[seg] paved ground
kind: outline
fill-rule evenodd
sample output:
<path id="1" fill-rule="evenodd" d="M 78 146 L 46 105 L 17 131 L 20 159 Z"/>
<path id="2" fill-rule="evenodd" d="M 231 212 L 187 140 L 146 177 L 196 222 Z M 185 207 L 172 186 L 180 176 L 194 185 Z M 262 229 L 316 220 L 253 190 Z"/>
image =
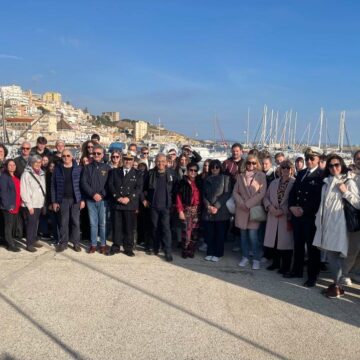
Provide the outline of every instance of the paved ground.
<path id="1" fill-rule="evenodd" d="M 360 286 L 348 288 L 346 297 L 339 300 L 329 300 L 321 295 L 319 290 L 329 282 L 323 279 L 317 288 L 307 289 L 301 286 L 301 280 L 287 281 L 275 273 L 264 270 L 256 271 L 237 268 L 237 257 L 228 252 L 226 258 L 217 264 L 204 261 L 200 253 L 194 260 L 185 260 L 176 255 L 173 263 L 167 263 L 160 257 L 148 256 L 139 251 L 134 259 L 122 255 L 108 257 L 98 254 L 75 253 L 70 249 L 61 254 L 56 254 L 51 246 L 46 245 L 34 255 L 24 251 L 15 255 L 0 247 L 0 359 L 138 359 L 260 359 L 335 359 L 358 360 L 360 356 Z"/>

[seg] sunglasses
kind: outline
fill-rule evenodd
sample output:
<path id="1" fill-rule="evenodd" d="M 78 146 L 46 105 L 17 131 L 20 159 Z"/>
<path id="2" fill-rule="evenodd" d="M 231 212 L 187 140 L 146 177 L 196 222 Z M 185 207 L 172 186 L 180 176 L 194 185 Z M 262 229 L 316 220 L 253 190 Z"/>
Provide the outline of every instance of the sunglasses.
<path id="1" fill-rule="evenodd" d="M 144 152 L 141 154 L 146 155 L 150 154 L 148 153 L 150 152 Z"/>
<path id="2" fill-rule="evenodd" d="M 315 157 L 313 156 L 307 156 L 306 155 L 305 160 L 307 161 L 311 160 L 309 161 L 314 161 L 315 159 Z"/>
<path id="3" fill-rule="evenodd" d="M 254 162 L 248 161 L 247 160 L 246 165 L 257 165 L 257 162 Z"/>
<path id="4" fill-rule="evenodd" d="M 280 166 L 282 167 L 280 168 L 285 170 L 286 168 L 286 170 L 290 170 L 290 166 Z"/>
<path id="5" fill-rule="evenodd" d="M 22 150 L 30 150 L 32 148 L 28 147 L 22 147 Z"/>
<path id="6" fill-rule="evenodd" d="M 68 154 L 66 155 L 62 155 L 62 158 L 69 158 L 72 156 Z"/>
<path id="7" fill-rule="evenodd" d="M 102 152 L 95 152 L 92 154 L 97 155 L 102 155 Z"/>
<path id="8" fill-rule="evenodd" d="M 113 155 L 113 156 L 110 157 L 112 158 L 120 158 L 120 156 Z"/>
<path id="9" fill-rule="evenodd" d="M 189 169 L 189 172 L 197 172 L 199 170 L 195 169 Z"/>
<path id="10" fill-rule="evenodd" d="M 87 146 L 87 148 L 93 148 L 95 146 L 89 145 L 91 146 Z"/>
<path id="11" fill-rule="evenodd" d="M 330 164 L 329 163 L 328 168 L 332 169 L 330 168 L 338 168 L 342 165 L 339 163 L 335 163 L 334 164 Z"/>
<path id="12" fill-rule="evenodd" d="M 220 166 L 216 165 L 215 165 L 211 168 L 214 169 L 220 169 Z"/>

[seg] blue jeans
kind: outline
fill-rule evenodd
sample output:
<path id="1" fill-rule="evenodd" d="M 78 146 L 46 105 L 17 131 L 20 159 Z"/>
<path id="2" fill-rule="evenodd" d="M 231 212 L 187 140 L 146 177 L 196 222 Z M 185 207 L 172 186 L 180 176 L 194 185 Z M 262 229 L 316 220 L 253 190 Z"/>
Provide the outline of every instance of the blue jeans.
<path id="1" fill-rule="evenodd" d="M 91 200 L 87 200 L 86 202 L 88 209 L 90 224 L 91 236 L 91 245 L 96 247 L 97 243 L 97 237 L 99 233 L 101 243 L 101 247 L 106 245 L 106 237 L 105 233 L 106 221 L 105 204 L 103 200 L 96 202 Z"/>
<path id="2" fill-rule="evenodd" d="M 253 259 L 256 260 L 260 260 L 260 246 L 258 236 L 259 230 L 257 229 L 247 229 L 245 230 L 241 229 L 241 241 L 242 253 L 243 257 L 248 258 L 249 258 L 249 242 L 250 244 L 252 249 L 253 255 Z"/>

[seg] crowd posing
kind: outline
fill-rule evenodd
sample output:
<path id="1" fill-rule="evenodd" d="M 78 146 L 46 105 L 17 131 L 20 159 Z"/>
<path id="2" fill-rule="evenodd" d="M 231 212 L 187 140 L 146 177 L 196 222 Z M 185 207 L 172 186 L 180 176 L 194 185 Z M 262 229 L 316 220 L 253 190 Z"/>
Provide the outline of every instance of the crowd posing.
<path id="1" fill-rule="evenodd" d="M 198 250 L 206 251 L 205 261 L 218 262 L 224 255 L 224 244 L 230 237 L 235 239 L 234 251 L 240 251 L 239 266 L 258 270 L 267 260 L 272 262 L 266 267 L 270 271 L 277 270 L 284 278 L 302 278 L 306 267 L 306 281 L 303 286 L 311 287 L 315 285 L 321 269 L 327 264 L 333 277 L 333 284 L 322 292 L 329 298 L 344 296 L 344 285 L 351 286 L 351 278 L 358 281 L 360 260 L 360 223 L 358 217 L 360 206 L 360 151 L 355 152 L 352 165 L 346 166 L 342 157 L 336 154 L 323 155 L 320 149 L 312 146 L 306 149 L 303 157 L 299 157 L 293 162 L 282 153 L 272 154 L 266 151 L 250 150 L 245 156 L 241 143 L 232 144 L 230 158 L 222 162 L 217 159 L 207 159 L 202 162 L 201 156 L 188 145 L 168 150 L 151 160 L 148 147 L 130 144 L 126 152 L 114 150 L 108 155 L 100 142 L 100 137 L 96 134 L 83 144 L 79 162 L 63 141 L 57 140 L 54 151 L 48 150 L 46 137 L 39 137 L 34 148 L 26 141 L 20 146 L 20 156 L 10 159 L 5 145 L 0 144 L 0 175 L 1 239 L 10 251 L 19 252 L 22 237 L 26 239 L 26 251 L 35 252 L 42 246 L 39 237 L 52 239 L 58 252 L 64 252 L 71 242 L 74 251 L 81 252 L 80 241 L 89 241 L 88 254 L 98 252 L 107 256 L 123 253 L 133 258 L 136 244 L 143 247 L 148 255 L 158 255 L 162 250 L 166 261 L 172 261 L 173 244 L 178 244 L 183 258 L 193 258 Z M 113 244 L 108 248 L 107 241 Z"/>

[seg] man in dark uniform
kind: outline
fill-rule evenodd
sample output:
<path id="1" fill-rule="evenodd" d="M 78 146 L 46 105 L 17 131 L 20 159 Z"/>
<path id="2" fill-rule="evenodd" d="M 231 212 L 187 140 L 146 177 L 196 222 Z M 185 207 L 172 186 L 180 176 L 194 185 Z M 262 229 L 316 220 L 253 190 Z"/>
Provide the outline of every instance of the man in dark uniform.
<path id="1" fill-rule="evenodd" d="M 120 252 L 121 243 L 123 244 L 124 252 L 126 255 L 131 257 L 135 255 L 133 251 L 134 245 L 134 229 L 136 217 L 136 210 L 138 210 L 139 201 L 139 197 L 142 190 L 143 178 L 139 172 L 133 167 L 134 157 L 129 151 L 127 154 L 123 155 L 123 167 L 114 169 L 110 173 L 108 183 L 108 187 L 110 194 L 113 199 L 113 208 L 114 212 L 113 217 L 113 244 L 109 252 L 109 255 L 113 255 Z"/>
<path id="2" fill-rule="evenodd" d="M 311 287 L 315 286 L 320 269 L 320 250 L 312 245 L 316 230 L 315 221 L 315 216 L 319 207 L 321 199 L 321 190 L 323 183 L 324 172 L 318 167 L 320 155 L 322 154 L 321 149 L 314 147 L 308 147 L 305 152 L 305 159 L 307 168 L 299 172 L 293 187 L 289 195 L 289 208 L 292 214 L 292 221 L 294 232 L 294 262 L 292 272 L 284 275 L 286 277 L 303 277 L 304 254 L 305 252 L 304 248 L 306 243 L 308 254 L 308 261 L 307 266 L 308 278 L 303 286 Z"/>

